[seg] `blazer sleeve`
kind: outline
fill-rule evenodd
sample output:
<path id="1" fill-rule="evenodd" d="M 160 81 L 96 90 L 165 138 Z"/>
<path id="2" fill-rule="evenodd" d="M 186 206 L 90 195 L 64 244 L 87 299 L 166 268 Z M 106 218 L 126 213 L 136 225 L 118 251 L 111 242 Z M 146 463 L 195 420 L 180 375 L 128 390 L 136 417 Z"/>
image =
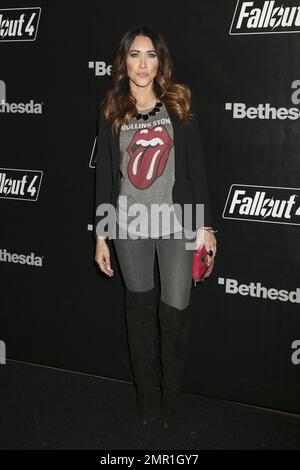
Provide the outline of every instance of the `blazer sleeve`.
<path id="1" fill-rule="evenodd" d="M 197 204 L 204 204 L 204 226 L 213 226 L 213 222 L 211 208 L 210 199 L 208 189 L 202 141 L 200 133 L 199 122 L 197 111 L 196 98 L 192 93 L 190 105 L 190 112 L 194 114 L 191 121 L 188 125 L 188 178 L 192 181 L 194 190 L 195 199 Z"/>
<path id="2" fill-rule="evenodd" d="M 111 151 L 109 139 L 109 128 L 105 123 L 104 113 L 102 108 L 100 105 L 98 124 L 97 143 L 95 175 L 95 203 L 94 226 L 93 232 L 95 239 L 98 235 L 107 238 L 108 234 L 97 229 L 97 224 L 106 216 L 106 212 L 102 215 L 97 215 L 97 210 L 100 204 L 107 203 L 111 203 L 112 187 L 112 174 Z"/>

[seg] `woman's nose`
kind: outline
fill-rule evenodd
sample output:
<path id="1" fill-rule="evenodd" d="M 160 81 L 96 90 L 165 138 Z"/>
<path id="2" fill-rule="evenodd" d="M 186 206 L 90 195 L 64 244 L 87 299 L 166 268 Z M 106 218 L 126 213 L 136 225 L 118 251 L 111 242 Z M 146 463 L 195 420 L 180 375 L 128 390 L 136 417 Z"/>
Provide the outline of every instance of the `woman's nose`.
<path id="1" fill-rule="evenodd" d="M 146 59 L 145 58 L 141 58 L 140 61 L 140 65 L 139 63 L 140 67 L 145 67 L 146 65 Z"/>

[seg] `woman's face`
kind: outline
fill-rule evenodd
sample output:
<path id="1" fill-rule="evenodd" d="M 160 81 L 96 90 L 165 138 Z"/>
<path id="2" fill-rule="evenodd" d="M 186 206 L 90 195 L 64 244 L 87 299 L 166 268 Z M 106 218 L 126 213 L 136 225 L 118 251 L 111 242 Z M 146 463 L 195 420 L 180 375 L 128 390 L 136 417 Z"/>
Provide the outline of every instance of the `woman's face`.
<path id="1" fill-rule="evenodd" d="M 150 38 L 143 36 L 136 36 L 130 47 L 126 60 L 127 72 L 130 81 L 131 81 L 137 86 L 144 87 L 150 84 L 156 76 L 159 65 L 159 61 L 152 42 Z"/>

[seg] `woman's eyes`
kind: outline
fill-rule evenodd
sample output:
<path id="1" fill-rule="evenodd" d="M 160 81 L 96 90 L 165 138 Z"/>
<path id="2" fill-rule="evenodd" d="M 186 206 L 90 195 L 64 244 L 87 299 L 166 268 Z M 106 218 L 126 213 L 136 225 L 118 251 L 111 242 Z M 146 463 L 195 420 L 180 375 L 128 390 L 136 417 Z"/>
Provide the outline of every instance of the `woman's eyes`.
<path id="1" fill-rule="evenodd" d="M 152 53 L 151 53 L 148 55 L 152 58 L 155 58 L 156 56 L 156 54 Z M 138 53 L 133 53 L 132 52 L 131 57 L 135 57 L 138 56 Z"/>

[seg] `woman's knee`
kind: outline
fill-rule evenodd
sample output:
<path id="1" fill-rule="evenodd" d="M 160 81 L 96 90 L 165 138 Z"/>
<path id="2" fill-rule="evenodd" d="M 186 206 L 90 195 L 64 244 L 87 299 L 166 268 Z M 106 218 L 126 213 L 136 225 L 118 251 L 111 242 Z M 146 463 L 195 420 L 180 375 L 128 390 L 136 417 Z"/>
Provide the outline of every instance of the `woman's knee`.
<path id="1" fill-rule="evenodd" d="M 172 296 L 172 297 L 160 295 L 163 302 L 170 306 L 179 310 L 182 310 L 188 307 L 190 303 L 190 298 L 186 299 L 187 298 Z"/>
<path id="2" fill-rule="evenodd" d="M 130 281 L 126 280 L 125 284 L 127 289 L 132 292 L 147 292 L 153 289 L 154 287 L 154 280 L 153 282 L 149 282 L 146 284 L 140 285 L 142 284 L 131 283 Z"/>

